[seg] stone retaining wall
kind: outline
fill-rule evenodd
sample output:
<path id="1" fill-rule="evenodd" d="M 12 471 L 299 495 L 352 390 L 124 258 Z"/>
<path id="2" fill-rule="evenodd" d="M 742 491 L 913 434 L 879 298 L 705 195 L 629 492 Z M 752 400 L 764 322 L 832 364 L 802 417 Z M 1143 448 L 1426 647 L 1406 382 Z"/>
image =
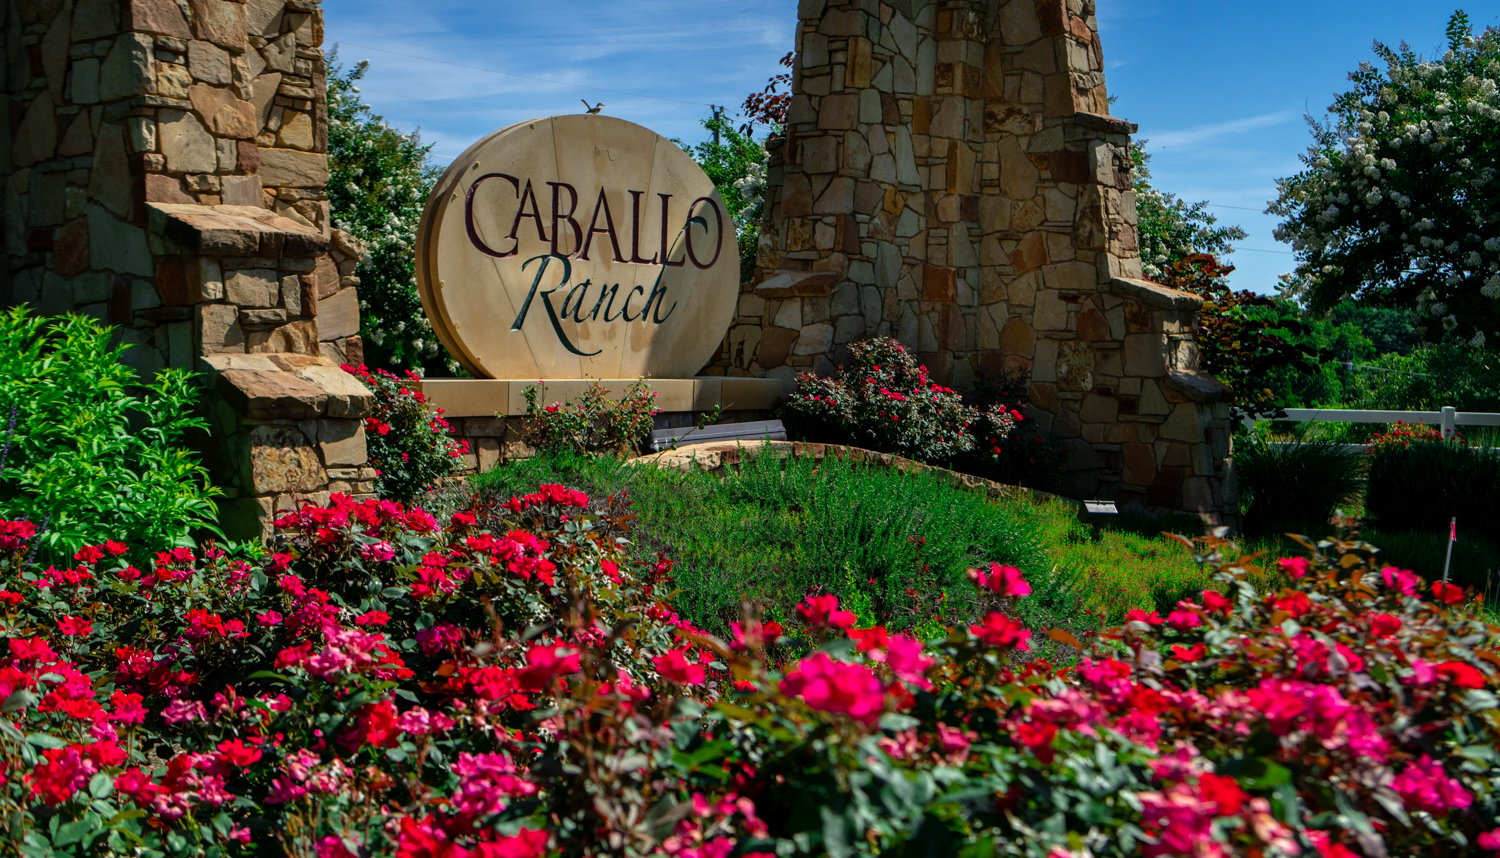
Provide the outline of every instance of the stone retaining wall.
<path id="1" fill-rule="evenodd" d="M 731 441 L 693 444 L 631 459 L 627 464 L 644 465 L 688 471 L 699 470 L 715 473 L 736 467 L 753 457 L 768 455 L 779 459 L 792 458 L 819 460 L 831 458 L 886 468 L 905 473 L 926 473 L 949 484 L 983 492 L 990 499 L 1027 498 L 1040 501 L 1050 500 L 1077 505 L 1076 502 L 1034 489 L 1006 484 L 930 465 L 895 455 L 844 445 L 783 441 L 738 442 Z"/>
<path id="2" fill-rule="evenodd" d="M 534 457 L 537 451 L 523 440 L 522 428 L 525 417 L 447 417 L 456 436 L 468 442 L 470 450 L 456 476 L 463 477 L 488 470 L 501 463 Z M 654 429 L 680 429 L 693 426 L 700 415 L 696 412 L 664 412 L 656 416 Z M 737 411 L 729 422 L 752 422 L 767 419 L 767 411 Z"/>
<path id="3" fill-rule="evenodd" d="M 251 533 L 276 509 L 305 496 L 319 501 L 332 487 L 368 492 L 374 475 L 364 466 L 362 418 L 371 398 L 360 384 L 338 371 L 337 362 L 361 360 L 355 267 L 361 250 L 330 226 L 324 186 L 327 180 L 327 126 L 321 8 L 308 0 L 6 0 L 4 18 L 2 98 L 10 118 L 0 142 L 0 188 L 4 227 L 0 272 L 0 305 L 29 304 L 41 313 L 82 312 L 121 327 L 128 358 L 146 376 L 167 365 L 205 371 L 222 396 L 210 413 L 216 427 L 205 459 L 230 496 L 224 508 L 233 532 Z"/>
<path id="4" fill-rule="evenodd" d="M 722 372 L 790 379 L 801 371 L 830 372 L 852 340 L 876 334 L 894 336 L 915 350 L 938 378 L 965 387 L 982 378 L 1025 372 L 1035 415 L 1063 445 L 1069 470 L 1063 485 L 1069 494 L 1196 511 L 1224 510 L 1229 424 L 1219 382 L 1200 372 L 1194 331 L 1200 299 L 1141 280 L 1129 146 L 1130 124 L 1109 115 L 1093 0 L 802 0 L 791 103 L 783 137 L 773 145 L 757 277 L 743 288 L 736 317 L 714 368 Z"/>

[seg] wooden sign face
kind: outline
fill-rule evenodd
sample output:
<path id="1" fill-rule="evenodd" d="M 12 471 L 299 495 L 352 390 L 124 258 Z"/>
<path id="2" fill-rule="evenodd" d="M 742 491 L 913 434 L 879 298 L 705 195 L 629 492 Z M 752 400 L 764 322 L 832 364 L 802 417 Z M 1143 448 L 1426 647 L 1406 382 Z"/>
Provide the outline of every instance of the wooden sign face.
<path id="1" fill-rule="evenodd" d="M 708 177 L 679 146 L 640 126 L 609 116 L 580 114 L 534 120 L 505 128 L 472 145 L 437 181 L 424 213 L 417 241 L 418 292 L 436 333 L 461 364 L 477 377 L 516 379 L 690 377 L 709 360 L 730 325 L 738 295 L 739 263 L 734 223 Z"/>

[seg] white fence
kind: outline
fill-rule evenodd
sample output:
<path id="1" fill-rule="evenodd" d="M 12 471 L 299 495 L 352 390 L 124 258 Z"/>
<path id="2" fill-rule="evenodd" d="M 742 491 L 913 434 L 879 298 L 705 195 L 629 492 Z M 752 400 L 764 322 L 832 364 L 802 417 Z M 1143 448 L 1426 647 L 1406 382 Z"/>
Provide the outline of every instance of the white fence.
<path id="1" fill-rule="evenodd" d="M 1410 411 L 1285 408 L 1286 416 L 1276 420 L 1296 422 L 1324 422 L 1388 424 L 1402 422 L 1409 424 L 1427 424 L 1438 425 L 1443 439 L 1453 438 L 1459 426 L 1500 426 L 1500 413 L 1474 412 L 1461 412 L 1452 407 L 1445 407 L 1438 411 Z"/>
<path id="2" fill-rule="evenodd" d="M 1437 411 L 1404 411 L 1337 409 L 1311 409 L 1289 408 L 1284 410 L 1286 416 L 1272 419 L 1284 422 L 1325 422 L 1391 424 L 1396 423 L 1438 425 L 1443 439 L 1453 439 L 1459 426 L 1500 426 L 1500 413 L 1476 412 L 1461 412 L 1452 407 L 1445 407 Z M 1492 583 L 1500 583 L 1500 570 L 1486 574 L 1484 581 L 1486 603 L 1491 602 L 1490 590 Z M 1448 582 L 1452 559 L 1453 537 L 1449 538 L 1442 576 L 1443 581 Z M 1340 446 L 1352 451 L 1364 450 L 1368 445 L 1345 444 Z M 1450 524 L 1450 534 L 1456 534 L 1457 522 L 1455 517 Z M 1500 599 L 1500 589 L 1494 596 Z"/>

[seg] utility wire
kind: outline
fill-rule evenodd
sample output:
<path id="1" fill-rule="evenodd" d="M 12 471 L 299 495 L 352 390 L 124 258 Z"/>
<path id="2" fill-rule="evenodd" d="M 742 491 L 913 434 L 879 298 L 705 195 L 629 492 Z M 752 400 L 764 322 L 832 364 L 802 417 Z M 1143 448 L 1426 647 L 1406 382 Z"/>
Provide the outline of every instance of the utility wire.
<path id="1" fill-rule="evenodd" d="M 1268 249 L 1241 247 L 1237 247 L 1230 249 L 1234 252 L 1253 252 L 1284 255 L 1296 255 L 1291 251 L 1280 250 L 1274 249 Z"/>
<path id="2" fill-rule="evenodd" d="M 709 103 L 647 94 L 587 84 L 520 74 L 485 66 L 461 63 L 360 43 L 343 41 L 338 44 L 395 55 L 437 64 L 482 71 L 509 77 L 569 87 L 592 92 L 603 92 L 668 102 L 713 107 Z"/>
<path id="3" fill-rule="evenodd" d="M 1239 210 L 1263 213 L 1264 209 L 1252 207 L 1210 203 L 1204 203 L 1208 207 Z"/>

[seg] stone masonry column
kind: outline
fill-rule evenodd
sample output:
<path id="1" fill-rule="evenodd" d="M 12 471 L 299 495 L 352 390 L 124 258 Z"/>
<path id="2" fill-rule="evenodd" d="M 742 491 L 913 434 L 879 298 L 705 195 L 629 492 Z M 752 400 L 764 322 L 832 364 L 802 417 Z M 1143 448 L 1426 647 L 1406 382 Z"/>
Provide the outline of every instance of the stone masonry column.
<path id="1" fill-rule="evenodd" d="M 259 533 L 274 513 L 304 500 L 323 501 L 330 491 L 370 492 L 374 475 L 366 464 L 362 419 L 369 411 L 371 395 L 336 364 L 362 359 L 354 271 L 360 250 L 329 225 L 327 201 L 327 122 L 321 8 L 308 0 L 5 0 L 4 77 L 0 84 L 10 120 L 0 150 L 5 225 L 0 304 L 31 304 L 39 313 L 82 312 L 119 326 L 130 358 L 144 375 L 172 365 L 206 373 L 213 430 L 204 458 L 227 496 L 220 508 L 229 533 Z"/>
<path id="2" fill-rule="evenodd" d="M 742 287 L 737 316 L 715 365 L 721 372 L 782 378 L 788 384 L 799 371 L 829 372 L 853 338 L 892 335 L 916 351 L 937 377 L 959 385 L 1011 373 L 1026 373 L 1035 413 L 1066 451 L 1065 492 L 1216 515 L 1226 508 L 1228 425 L 1223 386 L 1197 369 L 1197 298 L 1141 280 L 1129 144 L 1135 126 L 1109 115 L 1093 0 L 802 0 L 791 99 L 783 136 L 773 143 L 757 276 Z"/>

